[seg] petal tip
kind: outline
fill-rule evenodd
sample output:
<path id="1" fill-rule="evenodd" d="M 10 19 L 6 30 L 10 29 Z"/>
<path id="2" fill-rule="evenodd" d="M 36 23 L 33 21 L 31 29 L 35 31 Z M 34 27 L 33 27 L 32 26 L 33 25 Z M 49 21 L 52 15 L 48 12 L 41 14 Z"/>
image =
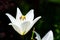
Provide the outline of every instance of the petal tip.
<path id="1" fill-rule="evenodd" d="M 34 13 L 34 9 L 32 9 L 28 12 Z"/>
<path id="2" fill-rule="evenodd" d="M 20 10 L 18 6 L 17 8 L 17 12 L 20 12 Z"/>
<path id="3" fill-rule="evenodd" d="M 41 16 L 38 17 L 41 18 Z"/>
<path id="4" fill-rule="evenodd" d="M 4 14 L 7 15 L 8 15 L 8 13 Z"/>
<path id="5" fill-rule="evenodd" d="M 34 9 L 31 9 L 31 11 L 34 11 Z"/>
<path id="6" fill-rule="evenodd" d="M 19 9 L 18 6 L 17 9 Z"/>
<path id="7" fill-rule="evenodd" d="M 11 25 L 11 23 L 7 24 L 10 25 Z"/>
<path id="8" fill-rule="evenodd" d="M 54 36 L 53 35 L 53 34 L 52 30 L 49 31 L 50 35 Z"/>
<path id="9" fill-rule="evenodd" d="M 49 32 L 52 33 L 53 33 L 51 29 Z"/>

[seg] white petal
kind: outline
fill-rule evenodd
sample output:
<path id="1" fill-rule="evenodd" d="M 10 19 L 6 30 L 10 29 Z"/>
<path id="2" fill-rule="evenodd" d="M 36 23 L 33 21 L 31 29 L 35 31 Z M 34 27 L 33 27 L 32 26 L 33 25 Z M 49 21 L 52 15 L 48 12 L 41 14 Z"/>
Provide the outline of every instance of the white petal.
<path id="1" fill-rule="evenodd" d="M 28 26 L 28 28 L 26 30 L 26 34 L 33 26 L 41 17 L 40 15 L 39 17 L 38 17 L 34 20 L 30 22 L 30 26 Z"/>
<path id="2" fill-rule="evenodd" d="M 11 15 L 7 13 L 6 14 L 9 18 L 12 23 L 15 23 L 15 18 Z"/>
<path id="3" fill-rule="evenodd" d="M 12 23 L 8 24 L 11 25 L 12 25 L 12 26 L 16 32 L 17 32 L 21 35 L 23 34 L 20 32 L 22 32 L 21 28 L 16 25 Z"/>
<path id="4" fill-rule="evenodd" d="M 53 32 L 51 30 L 41 39 L 44 40 L 53 40 Z"/>
<path id="5" fill-rule="evenodd" d="M 41 40 L 41 38 L 39 34 L 35 31 L 33 32 L 37 35 L 36 36 L 35 38 L 38 40 Z"/>
<path id="6" fill-rule="evenodd" d="M 33 25 L 42 17 L 40 16 L 38 17 L 33 20 L 33 24 L 31 25 Z"/>
<path id="7" fill-rule="evenodd" d="M 34 10 L 33 9 L 29 11 L 26 15 L 26 19 L 29 20 L 33 20 L 34 18 Z"/>
<path id="8" fill-rule="evenodd" d="M 26 21 L 21 24 L 22 30 L 24 33 L 24 34 L 28 33 L 26 31 L 26 29 L 28 29 L 29 25 L 30 27 L 30 22 L 28 21 Z M 27 31 L 28 31 L 28 30 L 27 30 Z"/>
<path id="9" fill-rule="evenodd" d="M 17 6 L 17 10 L 16 19 L 19 20 L 22 15 L 22 14 L 19 8 Z"/>

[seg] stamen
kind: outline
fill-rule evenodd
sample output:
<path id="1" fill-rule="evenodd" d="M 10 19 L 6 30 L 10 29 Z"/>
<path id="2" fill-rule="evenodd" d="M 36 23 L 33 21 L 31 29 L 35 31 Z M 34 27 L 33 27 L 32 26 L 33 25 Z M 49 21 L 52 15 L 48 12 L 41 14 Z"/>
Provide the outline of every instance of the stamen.
<path id="1" fill-rule="evenodd" d="M 26 17 L 22 15 L 20 18 L 22 20 L 26 19 Z"/>

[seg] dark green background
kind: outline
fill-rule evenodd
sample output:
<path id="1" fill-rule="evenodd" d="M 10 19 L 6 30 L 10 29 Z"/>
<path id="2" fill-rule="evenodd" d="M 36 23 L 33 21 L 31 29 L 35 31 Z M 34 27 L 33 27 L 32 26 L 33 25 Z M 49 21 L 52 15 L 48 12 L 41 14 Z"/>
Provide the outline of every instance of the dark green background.
<path id="1" fill-rule="evenodd" d="M 41 38 L 50 30 L 52 30 L 54 35 L 54 40 L 60 40 L 60 0 L 0 0 L 0 39 L 3 40 L 22 40 L 21 37 L 22 36 L 18 34 L 12 27 L 13 26 L 9 26 L 8 23 L 10 23 L 10 21 L 6 15 L 5 14 L 5 13 L 9 13 L 15 17 L 16 13 L 16 8 L 19 7 L 22 13 L 25 15 L 29 10 L 34 9 L 34 12 L 35 18 L 39 16 L 42 16 L 42 18 L 34 25 L 35 29 L 41 36 Z M 25 35 L 25 39 L 28 40 L 29 39 L 30 40 L 31 34 L 33 27 L 30 32 L 29 32 Z"/>

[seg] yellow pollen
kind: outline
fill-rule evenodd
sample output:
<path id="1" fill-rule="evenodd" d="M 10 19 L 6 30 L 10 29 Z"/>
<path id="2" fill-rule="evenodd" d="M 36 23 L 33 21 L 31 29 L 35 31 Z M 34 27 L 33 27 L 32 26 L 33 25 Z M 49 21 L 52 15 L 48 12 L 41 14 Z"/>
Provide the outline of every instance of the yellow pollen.
<path id="1" fill-rule="evenodd" d="M 23 16 L 23 15 L 19 18 L 22 20 L 26 19 L 26 16 Z"/>

